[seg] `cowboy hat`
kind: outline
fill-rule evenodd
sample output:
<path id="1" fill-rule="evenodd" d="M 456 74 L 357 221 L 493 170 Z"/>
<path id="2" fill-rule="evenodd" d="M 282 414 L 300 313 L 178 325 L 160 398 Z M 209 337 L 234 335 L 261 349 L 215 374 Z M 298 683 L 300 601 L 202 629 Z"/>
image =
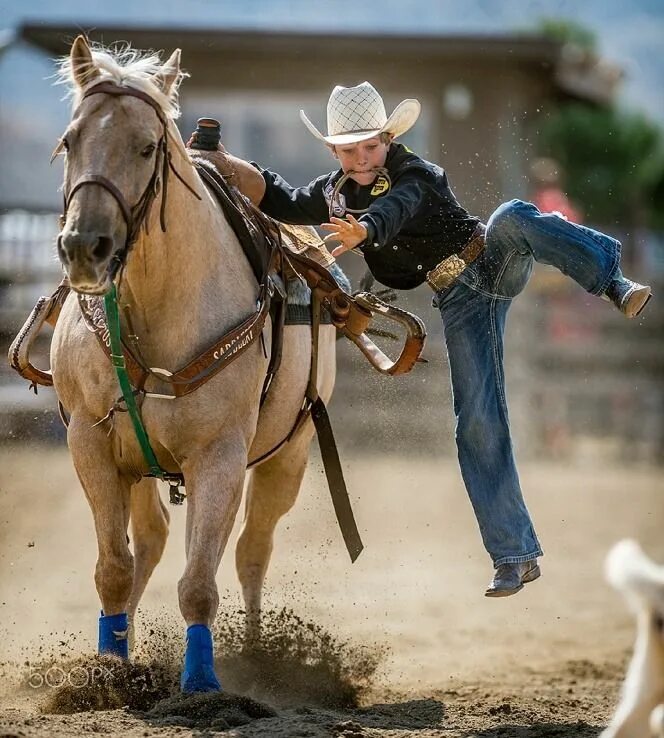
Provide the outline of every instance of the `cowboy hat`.
<path id="1" fill-rule="evenodd" d="M 382 98 L 377 91 L 370 83 L 366 81 L 354 87 L 346 87 L 336 86 L 331 93 L 327 107 L 327 118 L 328 136 L 323 135 L 313 124 L 301 109 L 300 118 L 312 134 L 317 138 L 331 145 L 353 144 L 373 137 L 385 132 L 390 133 L 395 137 L 403 134 L 417 121 L 421 107 L 417 99 L 407 99 L 398 104 L 388 119 Z"/>

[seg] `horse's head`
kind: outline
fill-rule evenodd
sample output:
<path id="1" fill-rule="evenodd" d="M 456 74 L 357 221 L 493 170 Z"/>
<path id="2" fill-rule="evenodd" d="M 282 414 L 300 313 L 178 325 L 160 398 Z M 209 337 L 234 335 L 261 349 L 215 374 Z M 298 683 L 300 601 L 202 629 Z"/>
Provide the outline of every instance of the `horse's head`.
<path id="1" fill-rule="evenodd" d="M 82 35 L 73 42 L 70 55 L 62 62 L 60 78 L 69 84 L 74 96 L 74 113 L 57 149 L 66 151 L 65 174 L 63 188 L 65 207 L 63 227 L 57 242 L 58 255 L 75 290 L 91 294 L 101 294 L 107 291 L 116 272 L 149 212 L 153 200 L 161 188 L 166 154 L 169 119 L 178 116 L 177 89 L 182 76 L 179 65 L 180 53 L 177 49 L 164 65 L 156 56 L 141 56 L 127 49 L 123 51 L 92 50 Z"/>

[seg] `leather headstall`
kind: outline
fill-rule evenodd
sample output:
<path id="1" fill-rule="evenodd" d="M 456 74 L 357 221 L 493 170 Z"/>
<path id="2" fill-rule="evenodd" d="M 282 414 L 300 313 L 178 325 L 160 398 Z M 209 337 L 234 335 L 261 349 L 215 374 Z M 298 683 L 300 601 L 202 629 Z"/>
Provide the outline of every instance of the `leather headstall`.
<path id="1" fill-rule="evenodd" d="M 125 262 L 131 247 L 138 237 L 141 227 L 146 223 L 153 202 L 161 187 L 160 224 L 163 232 L 166 228 L 165 214 L 167 199 L 169 170 L 173 172 L 197 199 L 201 199 L 197 192 L 179 175 L 172 162 L 172 157 L 168 147 L 168 123 L 159 104 L 146 93 L 135 88 L 122 86 L 110 81 L 103 81 L 89 88 L 82 96 L 82 100 L 96 94 L 106 94 L 114 96 L 129 96 L 138 98 L 152 107 L 162 124 L 162 135 L 156 147 L 159 153 L 154 171 L 142 195 L 134 206 L 130 206 L 117 186 L 103 175 L 91 173 L 82 175 L 69 190 L 64 192 L 63 213 L 61 217 L 61 226 L 66 220 L 67 212 L 73 197 L 82 186 L 93 184 L 101 187 L 111 194 L 117 203 L 126 225 L 126 237 L 123 249 L 113 257 L 109 275 L 112 280 Z"/>

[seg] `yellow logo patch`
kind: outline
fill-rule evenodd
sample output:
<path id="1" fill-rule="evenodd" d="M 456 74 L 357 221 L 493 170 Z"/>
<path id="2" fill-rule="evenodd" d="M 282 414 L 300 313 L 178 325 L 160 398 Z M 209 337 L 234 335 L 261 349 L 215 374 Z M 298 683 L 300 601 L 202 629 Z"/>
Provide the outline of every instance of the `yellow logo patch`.
<path id="1" fill-rule="evenodd" d="M 379 176 L 376 180 L 372 189 L 370 193 L 371 196 L 375 196 L 382 195 L 390 189 L 390 184 L 388 179 L 383 176 Z"/>

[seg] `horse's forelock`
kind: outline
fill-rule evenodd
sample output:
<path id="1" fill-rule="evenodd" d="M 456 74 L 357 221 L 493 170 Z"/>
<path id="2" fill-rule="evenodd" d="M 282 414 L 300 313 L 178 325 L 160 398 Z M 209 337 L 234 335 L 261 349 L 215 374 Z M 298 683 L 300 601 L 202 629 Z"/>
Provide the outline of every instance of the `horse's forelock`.
<path id="1" fill-rule="evenodd" d="M 69 55 L 58 60 L 55 84 L 64 84 L 68 89 L 67 97 L 72 97 L 73 108 L 77 107 L 87 89 L 102 81 L 112 81 L 119 85 L 136 88 L 146 93 L 156 101 L 168 119 L 177 119 L 180 114 L 178 99 L 178 89 L 182 79 L 189 75 L 181 71 L 166 94 L 159 85 L 159 79 L 167 70 L 158 54 L 134 49 L 128 44 L 106 47 L 96 44 L 90 44 L 94 67 L 98 72 L 83 87 L 79 86 L 74 79 Z"/>

